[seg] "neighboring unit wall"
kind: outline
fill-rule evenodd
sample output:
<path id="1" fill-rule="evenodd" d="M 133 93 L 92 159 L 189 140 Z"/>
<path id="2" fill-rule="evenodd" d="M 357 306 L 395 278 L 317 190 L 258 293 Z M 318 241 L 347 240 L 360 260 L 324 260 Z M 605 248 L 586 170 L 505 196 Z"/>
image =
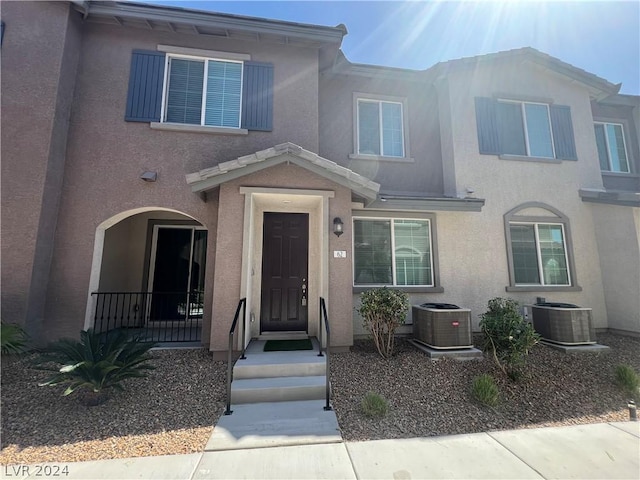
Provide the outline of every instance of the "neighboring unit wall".
<path id="1" fill-rule="evenodd" d="M 455 179 L 458 193 L 471 186 L 478 197 L 487 199 L 481 214 L 468 214 L 463 218 L 457 214 L 439 214 L 440 256 L 442 286 L 454 298 L 465 298 L 464 304 L 478 313 L 484 311 L 488 299 L 497 296 L 511 296 L 524 303 L 534 302 L 538 295 L 552 301 L 565 301 L 593 308 L 596 327 L 607 327 L 602 281 L 599 270 L 593 267 L 598 254 L 594 225 L 589 207 L 582 202 L 578 194 L 579 188 L 602 188 L 602 184 L 591 118 L 591 107 L 587 90 L 542 68 L 526 62 L 522 64 L 483 66 L 450 74 L 448 91 L 453 123 L 441 126 L 444 135 L 449 129 L 454 140 Z M 479 150 L 474 103 L 476 97 L 508 98 L 570 106 L 577 156 L 577 160 L 537 161 L 525 157 L 504 159 L 496 155 L 480 155 Z M 505 293 L 505 286 L 509 286 L 509 273 L 503 216 L 512 209 L 527 202 L 541 202 L 559 211 L 568 218 L 573 244 L 572 249 L 576 275 L 572 282 L 573 289 L 558 287 L 536 288 L 511 288 Z"/>
<path id="2" fill-rule="evenodd" d="M 606 307 L 596 231 L 590 205 L 582 201 L 578 193 L 580 188 L 603 188 L 593 130 L 590 99 L 586 88 L 530 63 L 514 62 L 512 66 L 493 62 L 475 68 L 451 70 L 448 76 L 438 83 L 440 114 L 440 130 L 444 167 L 444 182 L 450 194 L 462 197 L 473 191 L 473 195 L 486 200 L 481 212 L 435 212 L 442 293 L 411 293 L 411 302 L 415 304 L 428 301 L 452 303 L 470 309 L 474 330 L 478 331 L 479 315 L 486 311 L 488 300 L 494 297 L 511 297 L 524 304 L 534 303 L 537 297 L 544 297 L 549 301 L 562 301 L 592 308 L 596 327 L 603 328 L 609 326 Z M 497 155 L 480 154 L 476 122 L 475 97 L 492 98 L 506 98 L 570 106 L 578 160 L 540 160 L 524 157 L 501 158 Z M 538 286 L 515 286 L 510 283 L 507 242 L 505 228 L 505 214 L 518 207 L 532 202 L 547 205 L 523 210 L 522 214 L 555 222 L 554 210 L 567 218 L 566 244 L 576 269 L 570 287 Z M 357 332 L 362 332 L 359 316 L 354 315 L 354 325 Z M 626 276 L 637 290 L 637 282 Z M 638 260 L 630 262 L 637 270 Z"/>
<path id="3" fill-rule="evenodd" d="M 609 323 L 608 328 L 640 334 L 640 297 L 638 290 L 640 283 L 640 208 L 593 204 L 592 207 L 600 257 L 600 268 L 602 273 Z"/>
<path id="4" fill-rule="evenodd" d="M 75 85 L 80 46 L 80 14 L 72 9 L 69 2 L 3 2 L 2 7 L 2 19 L 5 24 L 2 52 L 2 297 L 3 321 L 17 322 L 25 325 L 30 335 L 37 341 L 41 340 L 47 290 L 50 285 L 50 273 L 65 164 L 69 118 Z"/>
<path id="5" fill-rule="evenodd" d="M 434 88 L 414 81 L 338 74 L 327 72 L 320 75 L 319 107 L 320 155 L 349 168 L 381 184 L 381 193 L 402 193 L 407 195 L 438 196 L 443 195 L 442 169 L 437 98 Z M 392 97 L 405 101 L 409 123 L 404 125 L 405 149 L 409 158 L 353 158 L 356 132 L 354 125 L 356 118 L 354 94 L 362 94 L 361 98 Z"/>

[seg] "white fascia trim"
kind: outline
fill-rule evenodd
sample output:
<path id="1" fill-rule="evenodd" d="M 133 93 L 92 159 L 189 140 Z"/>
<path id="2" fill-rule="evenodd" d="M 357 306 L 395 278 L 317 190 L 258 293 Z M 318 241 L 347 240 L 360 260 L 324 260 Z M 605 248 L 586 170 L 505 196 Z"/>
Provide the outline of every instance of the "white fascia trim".
<path id="1" fill-rule="evenodd" d="M 163 52 L 171 54 L 183 55 L 201 57 L 222 59 L 224 60 L 247 61 L 251 60 L 251 56 L 248 54 L 228 52 L 189 48 L 158 44 L 157 50 Z"/>
<path id="2" fill-rule="evenodd" d="M 239 192 L 244 195 L 249 194 L 263 194 L 298 195 L 315 196 L 327 198 L 335 198 L 335 191 L 327 190 L 297 189 L 262 187 L 243 187 L 245 186 L 239 188 Z"/>

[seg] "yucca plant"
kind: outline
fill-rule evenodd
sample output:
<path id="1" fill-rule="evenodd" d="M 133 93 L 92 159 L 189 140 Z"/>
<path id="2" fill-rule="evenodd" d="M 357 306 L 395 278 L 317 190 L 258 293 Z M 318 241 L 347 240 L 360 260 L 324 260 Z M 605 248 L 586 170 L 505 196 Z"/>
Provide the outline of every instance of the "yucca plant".
<path id="1" fill-rule="evenodd" d="M 0 322 L 0 350 L 2 354 L 16 354 L 23 353 L 26 349 L 28 338 L 27 334 L 22 327 L 16 324 L 8 324 L 4 322 Z"/>
<path id="2" fill-rule="evenodd" d="M 96 405 L 106 400 L 106 390 L 112 388 L 123 390 L 122 382 L 126 379 L 146 376 L 146 370 L 155 368 L 145 363 L 149 360 L 148 351 L 155 345 L 138 337 L 131 337 L 125 332 L 121 330 L 114 331 L 105 336 L 90 329 L 81 332 L 79 341 L 71 339 L 62 339 L 51 344 L 40 361 L 40 365 L 52 362 L 63 365 L 55 369 L 58 372 L 39 386 L 68 385 L 62 396 L 69 395 L 77 391 L 83 391 L 85 404 Z"/>

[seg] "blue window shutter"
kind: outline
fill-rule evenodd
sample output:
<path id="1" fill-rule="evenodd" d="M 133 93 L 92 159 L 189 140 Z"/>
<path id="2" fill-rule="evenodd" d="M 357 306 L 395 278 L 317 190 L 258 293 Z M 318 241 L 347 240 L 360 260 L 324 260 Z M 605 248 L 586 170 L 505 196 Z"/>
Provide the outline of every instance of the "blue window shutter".
<path id="1" fill-rule="evenodd" d="M 480 154 L 490 154 L 497 155 L 501 153 L 498 132 L 496 109 L 496 103 L 492 98 L 479 97 L 475 97 L 477 132 L 478 136 L 479 150 Z"/>
<path id="2" fill-rule="evenodd" d="M 557 159 L 570 160 L 577 160 L 574 133 L 572 125 L 570 107 L 559 105 L 550 105 L 550 114 L 555 150 L 555 155 Z"/>
<path id="3" fill-rule="evenodd" d="M 244 62 L 244 69 L 242 107 L 242 128 L 251 130 L 272 131 L 273 104 L 273 64 L 253 62 Z"/>
<path id="4" fill-rule="evenodd" d="M 160 122 L 163 81 L 165 62 L 165 56 L 164 52 L 133 50 L 132 57 L 125 120 L 141 122 Z"/>

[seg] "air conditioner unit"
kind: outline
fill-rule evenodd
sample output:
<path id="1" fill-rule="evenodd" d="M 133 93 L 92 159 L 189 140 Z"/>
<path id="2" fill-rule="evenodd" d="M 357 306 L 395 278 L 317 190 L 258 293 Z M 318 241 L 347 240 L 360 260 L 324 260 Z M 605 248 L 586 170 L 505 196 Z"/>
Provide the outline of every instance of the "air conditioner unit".
<path id="1" fill-rule="evenodd" d="M 470 310 L 461 308 L 457 305 L 442 303 L 426 303 L 412 306 L 413 326 L 413 338 L 430 347 L 437 349 L 453 349 L 472 348 L 471 323 Z"/>
<path id="2" fill-rule="evenodd" d="M 541 302 L 531 306 L 532 314 L 532 319 L 534 328 L 544 339 L 554 343 L 565 345 L 571 345 L 592 344 L 596 343 L 595 336 L 595 328 L 593 322 L 591 308 L 582 308 L 572 304 L 555 302 Z"/>

